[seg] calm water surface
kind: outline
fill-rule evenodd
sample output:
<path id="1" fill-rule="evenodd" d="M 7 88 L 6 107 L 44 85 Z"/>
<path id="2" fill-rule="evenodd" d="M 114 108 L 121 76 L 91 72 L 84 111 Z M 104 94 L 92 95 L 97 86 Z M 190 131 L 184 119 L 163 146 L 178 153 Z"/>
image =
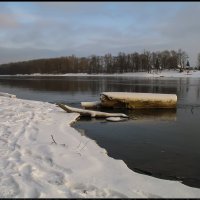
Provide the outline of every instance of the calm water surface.
<path id="1" fill-rule="evenodd" d="M 182 181 L 185 184 L 195 187 L 200 187 L 200 91 L 200 78 L 144 78 L 122 77 L 31 77 L 0 77 L 0 91 L 16 94 L 20 98 L 35 100 L 47 101 L 53 103 L 58 103 L 60 102 L 80 107 L 80 101 L 94 101 L 99 100 L 99 94 L 106 91 L 135 92 L 141 92 L 166 93 L 177 94 L 178 98 L 177 110 L 170 109 L 162 110 L 138 110 L 134 111 L 126 110 L 109 110 L 112 112 L 123 112 L 129 115 L 130 119 L 124 122 L 107 122 L 103 119 L 101 120 L 81 119 L 73 126 L 84 131 L 85 135 L 97 141 L 99 145 L 107 150 L 109 156 L 118 159 L 122 159 L 127 165 L 132 170 L 157 177 Z"/>

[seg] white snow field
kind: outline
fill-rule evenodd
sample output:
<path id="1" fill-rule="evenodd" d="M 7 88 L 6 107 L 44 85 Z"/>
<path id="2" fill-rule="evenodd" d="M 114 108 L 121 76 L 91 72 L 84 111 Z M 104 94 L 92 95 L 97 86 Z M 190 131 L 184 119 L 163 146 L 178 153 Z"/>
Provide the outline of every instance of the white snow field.
<path id="1" fill-rule="evenodd" d="M 138 198 L 157 198 L 161 197 L 170 198 L 189 198 L 196 197 L 200 198 L 200 189 L 190 187 L 176 181 L 172 181 L 164 180 L 136 173 L 130 170 L 123 161 L 113 159 L 107 155 L 105 149 L 100 148 L 94 141 L 88 138 L 70 126 L 79 116 L 77 113 L 67 113 L 55 105 L 49 103 L 36 101 L 24 100 L 0 95 L 0 198 L 60 198 L 64 197 L 69 198 L 123 198 L 127 197 Z"/>

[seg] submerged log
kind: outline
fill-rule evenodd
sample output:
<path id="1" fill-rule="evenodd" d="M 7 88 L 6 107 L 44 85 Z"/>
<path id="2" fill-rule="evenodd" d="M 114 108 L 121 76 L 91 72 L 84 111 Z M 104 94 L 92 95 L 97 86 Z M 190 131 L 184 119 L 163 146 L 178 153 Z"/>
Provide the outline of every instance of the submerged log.
<path id="1" fill-rule="evenodd" d="M 177 95 L 173 94 L 168 94 L 148 93 L 139 93 L 119 92 L 102 92 L 100 98 L 102 107 L 121 108 L 137 109 L 146 108 L 176 108 L 177 100 Z"/>
<path id="2" fill-rule="evenodd" d="M 96 111 L 81 109 L 72 107 L 62 104 L 57 104 L 58 106 L 67 112 L 72 113 L 70 112 L 75 112 L 80 114 L 82 116 L 94 117 L 98 118 L 113 117 L 122 117 L 127 118 L 128 116 L 122 113 L 109 113 Z"/>

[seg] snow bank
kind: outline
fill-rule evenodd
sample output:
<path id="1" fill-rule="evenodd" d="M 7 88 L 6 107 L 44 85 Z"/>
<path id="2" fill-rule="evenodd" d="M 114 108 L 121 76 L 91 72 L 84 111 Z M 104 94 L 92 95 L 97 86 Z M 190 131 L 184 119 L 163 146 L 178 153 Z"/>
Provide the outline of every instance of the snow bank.
<path id="1" fill-rule="evenodd" d="M 11 94 L 7 93 L 4 93 L 0 92 L 0 96 L 3 96 L 12 98 L 16 98 L 16 95 Z"/>
<path id="2" fill-rule="evenodd" d="M 15 98 L 9 98 L 4 96 L 0 96 L 0 172 L 0 198 L 15 198 L 19 197 L 26 198 L 62 198 L 66 197 L 71 198 L 111 198 L 116 197 L 120 198 L 131 197 L 137 198 L 168 197 L 180 197 L 185 198 L 200 197 L 200 189 L 189 187 L 182 184 L 176 181 L 163 180 L 136 173 L 130 170 L 123 161 L 114 159 L 107 156 L 106 151 L 98 146 L 94 141 L 77 132 L 77 131 L 69 125 L 76 120 L 79 115 L 75 113 L 67 113 L 55 105 L 49 103 L 26 100 L 22 100 Z"/>
<path id="3" fill-rule="evenodd" d="M 165 77 L 169 78 L 168 77 L 172 78 L 175 77 L 187 77 L 200 78 L 200 71 L 191 70 L 188 74 L 187 71 L 180 73 L 179 71 L 171 70 L 164 70 L 161 72 L 155 72 L 157 71 L 150 73 L 144 72 L 126 73 L 105 74 L 94 74 L 80 73 L 76 73 L 58 74 L 41 74 L 37 73 L 33 74 L 26 74 L 8 75 L 0 75 L 1 76 L 65 76 L 63 77 L 68 76 L 95 76 L 112 77 L 147 77 L 152 78 Z"/>

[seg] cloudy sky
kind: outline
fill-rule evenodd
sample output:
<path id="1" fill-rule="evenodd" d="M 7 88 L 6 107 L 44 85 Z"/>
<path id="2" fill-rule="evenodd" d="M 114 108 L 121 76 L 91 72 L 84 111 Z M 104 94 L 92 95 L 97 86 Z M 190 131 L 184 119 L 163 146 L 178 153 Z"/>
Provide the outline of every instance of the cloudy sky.
<path id="1" fill-rule="evenodd" d="M 0 63 L 4 63 L 41 58 L 66 56 L 74 54 L 78 56 L 88 56 L 93 54 L 100 55 L 111 53 L 114 55 L 121 51 L 128 53 L 137 51 L 141 53 L 144 49 L 152 51 L 165 50 L 177 50 L 180 48 L 188 53 L 190 64 L 196 64 L 197 55 L 200 51 L 200 2 L 103 2 L 0 2 Z"/>

